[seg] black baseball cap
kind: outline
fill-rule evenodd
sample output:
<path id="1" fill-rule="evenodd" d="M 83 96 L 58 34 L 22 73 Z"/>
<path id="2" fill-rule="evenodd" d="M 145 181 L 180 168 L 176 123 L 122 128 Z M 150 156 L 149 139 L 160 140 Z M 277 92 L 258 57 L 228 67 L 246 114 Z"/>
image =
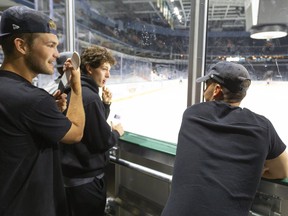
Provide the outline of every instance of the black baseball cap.
<path id="1" fill-rule="evenodd" d="M 18 33 L 50 33 L 57 34 L 55 22 L 51 19 L 45 14 L 25 6 L 13 6 L 3 11 L 1 18 L 0 31 L 0 39 L 5 36 Z"/>
<path id="2" fill-rule="evenodd" d="M 56 60 L 56 68 L 60 68 L 63 67 L 64 64 L 67 59 L 67 58 L 71 58 L 73 54 L 73 52 L 72 52 L 66 51 L 68 52 L 61 52 L 60 55 Z"/>
<path id="3" fill-rule="evenodd" d="M 204 82 L 210 79 L 214 80 L 217 83 L 225 87 L 229 90 L 234 93 L 244 90 L 243 83 L 244 81 L 248 82 L 247 81 L 251 82 L 250 76 L 248 71 L 247 70 L 244 66 L 240 64 L 227 61 L 221 61 L 217 63 L 212 65 L 208 70 L 206 75 L 202 77 L 196 79 L 196 82 Z"/>

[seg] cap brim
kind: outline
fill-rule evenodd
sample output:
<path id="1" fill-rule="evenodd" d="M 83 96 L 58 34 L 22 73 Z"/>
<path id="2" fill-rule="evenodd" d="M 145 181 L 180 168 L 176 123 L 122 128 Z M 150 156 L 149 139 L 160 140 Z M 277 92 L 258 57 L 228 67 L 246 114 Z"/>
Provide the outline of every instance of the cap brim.
<path id="1" fill-rule="evenodd" d="M 0 38 L 10 34 L 12 33 L 2 33 L 1 35 L 0 33 Z"/>
<path id="2" fill-rule="evenodd" d="M 196 81 L 198 83 L 208 81 L 206 80 L 210 79 L 210 77 L 208 73 L 207 75 L 206 75 L 202 77 L 197 78 Z"/>

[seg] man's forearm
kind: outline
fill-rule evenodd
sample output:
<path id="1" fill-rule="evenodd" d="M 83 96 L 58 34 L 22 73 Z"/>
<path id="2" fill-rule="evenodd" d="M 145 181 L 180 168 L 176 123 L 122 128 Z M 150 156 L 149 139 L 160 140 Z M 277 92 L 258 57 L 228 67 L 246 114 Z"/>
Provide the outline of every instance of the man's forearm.
<path id="1" fill-rule="evenodd" d="M 70 100 L 66 115 L 67 117 L 75 126 L 80 127 L 84 129 L 85 121 L 85 115 L 83 105 L 82 97 L 82 93 L 81 86 L 79 89 L 79 86 L 75 92 L 75 90 L 71 88 L 71 93 Z"/>

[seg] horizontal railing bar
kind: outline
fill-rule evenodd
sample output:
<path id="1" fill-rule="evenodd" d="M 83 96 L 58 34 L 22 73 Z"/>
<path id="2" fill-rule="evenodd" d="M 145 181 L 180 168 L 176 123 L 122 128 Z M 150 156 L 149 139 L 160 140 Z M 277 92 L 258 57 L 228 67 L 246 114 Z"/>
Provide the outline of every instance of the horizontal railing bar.
<path id="1" fill-rule="evenodd" d="M 141 165 L 119 158 L 114 157 L 116 156 L 110 155 L 110 161 L 116 164 L 122 165 L 122 166 L 130 168 L 134 170 L 136 170 L 143 173 L 161 180 L 163 180 L 169 183 L 171 183 L 172 179 L 172 175 L 169 175 L 165 173 L 161 172 L 158 171 Z"/>

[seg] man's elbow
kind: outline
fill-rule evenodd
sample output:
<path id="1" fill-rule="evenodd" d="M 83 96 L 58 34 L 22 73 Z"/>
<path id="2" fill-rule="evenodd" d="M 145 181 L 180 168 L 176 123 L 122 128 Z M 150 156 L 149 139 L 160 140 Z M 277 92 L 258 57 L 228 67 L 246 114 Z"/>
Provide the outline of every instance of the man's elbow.
<path id="1" fill-rule="evenodd" d="M 278 170 L 280 169 L 271 171 L 269 170 L 265 171 L 262 176 L 263 178 L 272 179 L 283 179 L 288 178 L 288 168 L 284 168 L 286 169 Z"/>
<path id="2" fill-rule="evenodd" d="M 288 178 L 288 166 L 285 171 L 285 173 L 284 173 L 282 178 L 285 179 L 283 178 Z"/>
<path id="3" fill-rule="evenodd" d="M 277 157 L 277 158 L 269 160 L 266 160 L 264 166 L 264 172 L 262 177 L 272 179 L 283 179 L 288 178 L 288 155 L 286 150 L 281 154 Z"/>
<path id="4" fill-rule="evenodd" d="M 80 132 L 79 135 L 78 133 L 74 139 L 74 140 L 75 141 L 70 144 L 77 143 L 78 143 L 82 140 L 83 136 L 83 132 Z"/>
<path id="5" fill-rule="evenodd" d="M 61 143 L 68 144 L 73 144 L 78 143 L 82 140 L 84 132 L 83 133 L 83 128 L 82 130 L 78 128 L 73 130 L 69 130 L 69 132 L 65 135 L 61 141 Z"/>

